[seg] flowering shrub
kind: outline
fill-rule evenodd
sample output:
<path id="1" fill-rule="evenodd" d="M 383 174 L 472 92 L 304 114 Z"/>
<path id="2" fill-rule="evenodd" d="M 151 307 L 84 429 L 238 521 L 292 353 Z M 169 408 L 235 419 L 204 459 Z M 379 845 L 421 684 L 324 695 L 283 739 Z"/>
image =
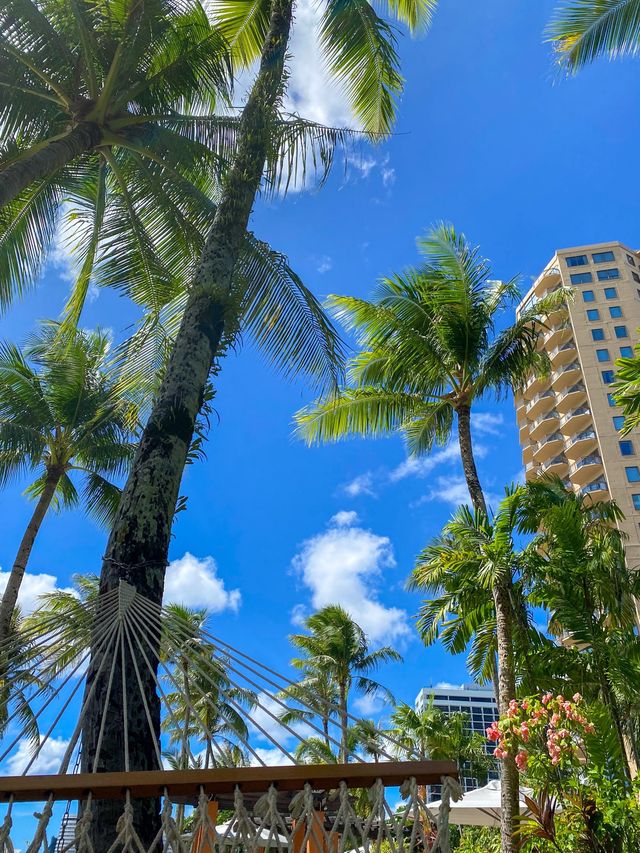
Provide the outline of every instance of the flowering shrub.
<path id="1" fill-rule="evenodd" d="M 595 728 L 585 715 L 582 697 L 577 692 L 570 701 L 561 695 L 554 696 L 549 692 L 540 699 L 535 697 L 510 701 L 508 714 L 492 724 L 487 730 L 487 737 L 496 744 L 493 755 L 500 760 L 513 755 L 520 772 L 528 770 L 536 776 L 547 776 L 550 769 L 570 770 L 583 763 L 585 758 L 584 735 L 593 733 Z"/>

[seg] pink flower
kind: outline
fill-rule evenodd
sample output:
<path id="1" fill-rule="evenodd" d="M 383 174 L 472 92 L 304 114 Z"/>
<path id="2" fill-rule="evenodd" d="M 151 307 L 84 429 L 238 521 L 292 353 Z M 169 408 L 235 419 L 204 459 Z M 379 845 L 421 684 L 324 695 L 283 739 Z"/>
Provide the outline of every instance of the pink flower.
<path id="1" fill-rule="evenodd" d="M 529 707 L 529 703 L 526 699 L 521 702 L 521 706 L 523 710 L 527 711 Z"/>
<path id="2" fill-rule="evenodd" d="M 577 703 L 581 701 L 582 701 L 582 697 L 580 693 L 579 694 L 578 692 L 574 694 L 573 699 L 574 702 Z"/>
<path id="3" fill-rule="evenodd" d="M 516 754 L 515 761 L 518 769 L 521 773 L 526 769 L 528 760 L 528 754 L 526 750 L 521 750 Z"/>
<path id="4" fill-rule="evenodd" d="M 546 706 L 551 700 L 553 698 L 551 693 L 546 693 L 542 698 L 542 704 Z"/>
<path id="5" fill-rule="evenodd" d="M 493 752 L 493 754 L 496 758 L 500 759 L 504 757 L 505 753 L 503 751 L 500 747 L 496 747 Z"/>
<path id="6" fill-rule="evenodd" d="M 495 741 L 499 739 L 500 733 L 497 722 L 493 722 L 486 730 L 488 739 L 491 741 Z"/>

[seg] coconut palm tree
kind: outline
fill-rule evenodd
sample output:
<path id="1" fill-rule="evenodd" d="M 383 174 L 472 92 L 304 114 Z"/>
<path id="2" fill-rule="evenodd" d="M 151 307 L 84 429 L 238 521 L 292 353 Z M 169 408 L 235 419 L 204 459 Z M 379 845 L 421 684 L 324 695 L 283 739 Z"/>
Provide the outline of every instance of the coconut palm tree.
<path id="1" fill-rule="evenodd" d="M 7 342 L 0 347 L 0 483 L 30 475 L 34 478 L 25 493 L 37 502 L 20 543 L 0 605 L 0 642 L 5 638 L 31 552 L 43 520 L 51 507 L 58 509 L 76 506 L 81 500 L 87 512 L 104 524 L 113 520 L 121 492 L 113 481 L 125 473 L 133 455 L 134 445 L 135 410 L 117 389 L 118 376 L 108 364 L 109 336 L 103 332 L 77 332 L 63 348 L 56 343 L 56 324 L 48 324 L 23 349 Z"/>
<path id="2" fill-rule="evenodd" d="M 515 603 L 522 597 L 516 581 L 521 571 L 521 555 L 514 546 L 522 490 L 516 489 L 505 496 L 492 520 L 481 509 L 473 512 L 467 507 L 460 507 L 439 537 L 429 544 L 418 557 L 408 587 L 428 594 L 419 612 L 418 629 L 425 643 L 432 643 L 443 631 L 447 647 L 456 652 L 463 651 L 471 641 L 471 668 L 485 677 L 495 676 L 495 659 L 498 659 L 497 684 L 498 704 L 500 715 L 507 714 L 509 701 L 516 696 L 516 678 L 514 644 L 514 628 L 524 621 L 527 637 L 531 630 L 526 614 L 523 619 L 517 619 Z M 503 767 L 502 797 L 503 801 L 502 815 L 503 847 L 509 844 L 513 831 L 513 816 L 517 807 L 517 771 L 514 762 L 506 761 Z"/>
<path id="3" fill-rule="evenodd" d="M 323 738 L 327 748 L 331 749 L 330 727 L 337 713 L 339 698 L 337 687 L 328 672 L 321 667 L 316 667 L 307 660 L 294 660 L 293 664 L 301 673 L 302 677 L 296 684 L 292 684 L 280 693 L 280 698 L 288 702 L 294 701 L 298 705 L 290 705 L 278 715 L 282 722 L 288 725 L 295 723 L 302 723 L 317 720 L 323 732 Z"/>
<path id="4" fill-rule="evenodd" d="M 171 528 L 180 482 L 213 362 L 237 330 L 237 305 L 245 293 L 234 292 L 234 278 L 242 253 L 247 224 L 265 169 L 278 142 L 278 109 L 286 83 L 285 62 L 293 12 L 293 0 L 272 0 L 268 7 L 226 0 L 214 5 L 216 20 L 236 59 L 247 64 L 259 57 L 259 70 L 236 129 L 233 162 L 225 177 L 200 259 L 196 264 L 172 352 L 134 463 L 103 562 L 102 589 L 110 589 L 122 579 L 132 582 L 143 595 L 159 603 Z M 393 30 L 368 2 L 330 3 L 326 4 L 320 36 L 332 71 L 344 82 L 356 113 L 366 130 L 386 133 L 392 124 L 395 97 L 401 88 Z M 88 117 L 101 119 L 122 68 L 132 71 L 141 55 L 146 68 L 144 48 L 157 37 L 153 26 L 146 27 L 142 12 L 148 7 L 129 1 L 121 9 L 112 43 L 104 89 L 87 109 Z M 43 176 L 75 159 L 97 135 L 83 111 L 70 122 L 79 132 L 65 135 L 59 147 L 44 132 L 42 158 L 31 148 L 13 172 L 5 202 Z M 280 297 L 259 287 L 256 300 L 264 310 L 270 309 L 274 323 L 257 325 L 259 341 L 270 340 L 273 359 L 292 368 L 305 358 L 317 374 L 317 353 L 307 340 L 288 334 Z M 47 39 L 55 23 L 31 0 L 13 0 L 27 4 L 25 15 L 9 13 L 11 39 L 6 41 L 8 54 L 25 53 L 30 61 L 38 51 L 13 20 L 25 21 L 24 28 L 35 27 L 37 43 Z M 60 16 L 70 29 L 63 33 L 75 51 L 72 68 L 90 68 L 83 42 L 96 38 L 101 30 L 104 4 L 97 4 L 97 17 L 83 13 L 83 4 L 76 14 Z M 435 0 L 390 4 L 390 14 L 415 29 L 427 22 Z M 84 760 L 91 762 L 92 730 L 108 686 L 98 678 L 85 727 Z M 111 766 L 116 770 L 122 762 L 118 720 L 107 723 L 102 741 Z M 154 746 L 142 737 L 130 750 L 131 767 L 146 768 L 154 753 Z M 157 822 L 146 816 L 142 833 L 152 839 L 157 832 Z M 100 804 L 102 826 L 112 825 L 108 805 Z M 144 719 L 143 707 L 130 707 L 133 732 L 136 719 Z M 197 86 L 177 94 L 177 100 L 187 100 L 199 90 Z M 64 79 L 51 78 L 51 82 L 66 95 Z M 160 710 L 152 696 L 150 713 L 157 719 Z M 291 130 L 286 130 L 282 140 L 291 143 Z M 317 127 L 306 136 L 319 137 Z M 328 362 L 321 358 L 323 377 Z M 128 89 L 126 103 L 135 98 Z M 166 18 L 152 9 L 152 17 Z M 182 55 L 172 43 L 173 55 Z M 148 692 L 153 692 L 151 673 Z M 78 18 L 85 26 L 78 30 Z"/>
<path id="5" fill-rule="evenodd" d="M 636 603 L 640 594 L 640 579 L 637 573 L 626 566 L 623 537 L 615 525 L 622 515 L 612 501 L 593 502 L 587 497 L 566 489 L 558 478 L 547 478 L 527 484 L 521 511 L 521 530 L 536 534 L 528 548 L 529 556 L 527 569 L 532 587 L 529 597 L 534 605 L 545 607 L 549 613 L 549 627 L 553 633 L 568 640 L 574 649 L 582 670 L 581 692 L 589 691 L 604 704 L 614 724 L 626 762 L 628 775 L 633 778 L 638 774 L 638 752 L 633 729 L 638 717 L 637 685 L 640 674 L 640 645 L 636 633 Z"/>
<path id="6" fill-rule="evenodd" d="M 523 383 L 533 369 L 544 369 L 547 363 L 535 347 L 546 311 L 561 293 L 524 310 L 514 324 L 497 331 L 502 314 L 519 297 L 519 281 L 490 282 L 490 264 L 449 224 L 439 224 L 417 242 L 425 264 L 382 280 L 372 302 L 346 296 L 332 296 L 328 302 L 344 325 L 356 334 L 361 350 L 350 363 L 351 384 L 301 410 L 296 416 L 298 434 L 309 443 L 336 441 L 350 435 L 377 436 L 398 433 L 405 435 L 411 454 L 429 453 L 435 444 L 447 444 L 456 428 L 465 477 L 473 507 L 486 513 L 486 502 L 476 469 L 471 432 L 471 408 L 482 399 L 499 398 Z"/>
<path id="7" fill-rule="evenodd" d="M 413 455 L 430 452 L 435 444 L 447 444 L 456 428 L 465 480 L 474 509 L 486 518 L 487 506 L 475 463 L 471 429 L 472 406 L 489 397 L 499 398 L 525 383 L 532 370 L 547 370 L 546 357 L 537 350 L 537 339 L 547 312 L 568 295 L 561 291 L 523 310 L 514 323 L 498 331 L 499 315 L 520 296 L 517 279 L 506 282 L 489 281 L 490 265 L 470 243 L 449 224 L 439 224 L 417 242 L 425 264 L 381 281 L 373 302 L 334 295 L 329 301 L 339 319 L 356 334 L 361 350 L 351 362 L 350 385 L 315 402 L 296 414 L 298 434 L 309 443 L 338 440 L 349 435 L 374 436 L 403 433 Z M 492 591 L 497 621 L 498 649 L 506 653 L 512 648 L 511 601 L 508 575 L 497 573 Z M 511 659 L 499 657 L 499 687 L 501 712 L 516 694 Z M 514 815 L 517 807 L 516 772 L 513 764 L 503 787 Z M 509 843 L 510 830 L 503 833 L 504 844 Z"/>
<path id="8" fill-rule="evenodd" d="M 636 0 L 561 0 L 547 31 L 548 36 L 555 46 L 560 63 L 573 72 L 603 55 L 613 59 L 625 55 L 637 55 L 640 48 L 640 2 Z"/>
<path id="9" fill-rule="evenodd" d="M 305 627 L 309 633 L 290 635 L 290 642 L 305 655 L 293 660 L 293 665 L 298 668 L 310 667 L 316 670 L 322 670 L 334 685 L 338 698 L 338 722 L 340 734 L 340 761 L 347 761 L 349 752 L 349 699 L 353 687 L 366 695 L 381 694 L 394 701 L 389 691 L 369 677 L 382 663 L 403 660 L 398 652 L 388 646 L 371 651 L 365 633 L 340 605 L 329 605 L 305 619 Z M 330 750 L 330 745 L 324 744 Z"/>

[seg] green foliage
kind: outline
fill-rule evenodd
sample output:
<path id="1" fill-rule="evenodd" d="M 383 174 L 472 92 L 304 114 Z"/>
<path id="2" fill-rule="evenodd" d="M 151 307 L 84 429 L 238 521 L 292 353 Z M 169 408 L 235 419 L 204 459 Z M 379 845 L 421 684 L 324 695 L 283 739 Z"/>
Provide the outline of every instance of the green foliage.
<path id="1" fill-rule="evenodd" d="M 459 841 L 452 843 L 452 848 L 459 853 L 500 853 L 501 848 L 500 843 L 500 832 L 498 829 L 483 827 L 464 827 L 459 829 Z"/>
<path id="2" fill-rule="evenodd" d="M 119 392 L 118 374 L 109 363 L 109 337 L 103 332 L 77 332 L 71 339 L 61 342 L 58 338 L 56 324 L 48 324 L 21 349 L 10 343 L 0 345 L 0 484 L 30 475 L 34 478 L 27 490 L 30 497 L 38 498 L 49 475 L 58 477 L 54 505 L 60 508 L 76 505 L 81 499 L 87 512 L 103 523 L 108 524 L 117 507 L 120 492 L 114 481 L 126 474 L 135 446 L 136 408 Z"/>
<path id="3" fill-rule="evenodd" d="M 349 384 L 338 393 L 320 399 L 296 414 L 297 433 L 310 444 L 338 440 L 350 435 L 373 436 L 402 432 L 413 455 L 429 452 L 435 444 L 445 444 L 451 436 L 456 411 L 488 396 L 500 397 L 523 382 L 532 368 L 545 370 L 546 364 L 536 349 L 537 336 L 551 302 L 544 300 L 523 314 L 513 325 L 498 331 L 499 315 L 519 296 L 518 282 L 488 282 L 490 270 L 487 260 L 449 225 L 442 224 L 432 229 L 418 244 L 426 262 L 422 266 L 382 280 L 372 301 L 334 296 L 328 301 L 339 321 L 355 333 L 362 350 L 350 361 Z M 554 304 L 565 294 L 553 294 Z"/>
<path id="4" fill-rule="evenodd" d="M 640 0 L 562 0 L 547 31 L 549 38 L 555 45 L 560 63 L 573 72 L 603 55 L 611 59 L 626 55 L 637 55 L 640 50 Z"/>

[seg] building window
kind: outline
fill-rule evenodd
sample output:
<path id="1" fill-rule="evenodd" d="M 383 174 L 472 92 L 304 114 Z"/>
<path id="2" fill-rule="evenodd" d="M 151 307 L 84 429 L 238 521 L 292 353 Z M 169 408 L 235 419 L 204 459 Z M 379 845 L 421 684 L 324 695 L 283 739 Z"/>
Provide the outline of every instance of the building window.
<path id="1" fill-rule="evenodd" d="M 633 442 L 630 440 L 623 440 L 619 442 L 620 452 L 622 456 L 629 456 L 634 455 Z"/>
<path id="2" fill-rule="evenodd" d="M 584 290 L 586 291 L 582 291 L 582 293 L 583 301 L 587 302 L 591 302 L 595 301 L 595 295 L 593 290 Z"/>
<path id="3" fill-rule="evenodd" d="M 598 321 L 600 318 L 599 309 L 588 309 L 587 312 L 587 316 L 588 320 L 593 321 Z"/>
<path id="4" fill-rule="evenodd" d="M 628 482 L 640 482 L 640 469 L 636 466 L 627 466 L 625 469 Z"/>
<path id="5" fill-rule="evenodd" d="M 616 338 L 624 338 L 628 337 L 628 333 L 626 325 L 614 326 L 614 330 Z"/>
<path id="6" fill-rule="evenodd" d="M 633 494 L 632 497 L 633 506 L 635 510 L 640 510 L 640 494 Z"/>
<path id="7" fill-rule="evenodd" d="M 597 277 L 599 281 L 603 281 L 607 280 L 618 279 L 620 276 L 618 268 L 606 268 L 608 269 L 597 270 Z"/>
<path id="8" fill-rule="evenodd" d="M 585 272 L 581 273 L 577 273 L 571 274 L 570 278 L 572 284 L 578 284 L 591 283 L 593 280 L 593 275 L 589 272 Z"/>
<path id="9" fill-rule="evenodd" d="M 607 393 L 607 397 L 609 406 L 614 408 L 617 404 L 615 400 L 614 395 L 611 393 Z"/>
<path id="10" fill-rule="evenodd" d="M 570 256 L 566 258 L 566 262 L 568 267 L 582 266 L 587 264 L 588 260 L 587 255 L 579 255 L 577 256 Z"/>
<path id="11" fill-rule="evenodd" d="M 605 339 L 605 336 L 603 328 L 593 328 L 591 331 L 593 341 L 601 341 Z"/>
<path id="12" fill-rule="evenodd" d="M 633 348 L 630 346 L 621 346 L 620 349 L 620 354 L 622 358 L 633 358 Z"/>
<path id="13" fill-rule="evenodd" d="M 632 271 L 632 277 L 636 282 L 640 283 L 640 277 L 637 273 Z"/>
<path id="14" fill-rule="evenodd" d="M 609 384 L 613 383 L 614 379 L 614 370 L 606 370 L 601 373 L 604 384 Z"/>
<path id="15" fill-rule="evenodd" d="M 612 420 L 613 420 L 613 424 L 615 429 L 618 431 L 623 428 L 625 418 L 623 417 L 625 416 L 614 416 Z"/>
<path id="16" fill-rule="evenodd" d="M 609 350 L 605 348 L 596 350 L 597 360 L 600 362 L 606 362 L 611 360 Z"/>
<path id="17" fill-rule="evenodd" d="M 632 266 L 636 266 L 635 260 L 632 255 L 626 254 L 626 258 L 628 263 Z"/>
<path id="18" fill-rule="evenodd" d="M 613 299 L 617 298 L 617 291 L 615 287 L 609 287 L 604 289 L 604 294 L 606 299 Z"/>
<path id="19" fill-rule="evenodd" d="M 592 254 L 592 258 L 594 263 L 601 263 L 611 261 L 613 261 L 615 258 L 613 251 L 603 251 L 605 252 L 596 253 Z"/>
<path id="20" fill-rule="evenodd" d="M 622 317 L 622 310 L 620 306 L 611 306 L 609 309 L 610 317 L 613 319 Z"/>

